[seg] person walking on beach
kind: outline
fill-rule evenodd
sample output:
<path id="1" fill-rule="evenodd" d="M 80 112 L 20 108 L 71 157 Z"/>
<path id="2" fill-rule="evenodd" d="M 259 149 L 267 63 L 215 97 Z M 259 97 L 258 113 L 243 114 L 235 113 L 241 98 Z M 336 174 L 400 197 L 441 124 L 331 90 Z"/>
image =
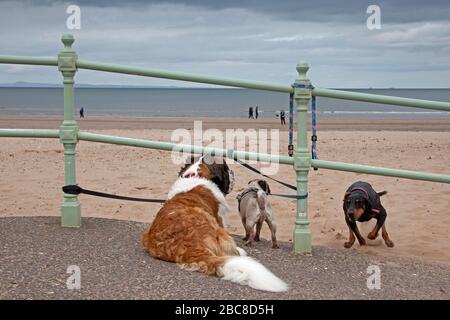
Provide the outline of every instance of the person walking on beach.
<path id="1" fill-rule="evenodd" d="M 258 105 L 256 105 L 255 112 L 255 118 L 258 119 L 259 113 L 258 109 Z"/>
<path id="2" fill-rule="evenodd" d="M 84 107 L 82 107 L 79 112 L 80 114 L 80 118 L 84 118 Z"/>
<path id="3" fill-rule="evenodd" d="M 286 111 L 282 110 L 281 109 L 280 114 L 281 125 L 286 125 L 285 116 L 285 112 Z"/>
<path id="4" fill-rule="evenodd" d="M 249 107 L 249 119 L 252 118 L 250 119 L 254 119 L 253 112 L 253 107 Z"/>

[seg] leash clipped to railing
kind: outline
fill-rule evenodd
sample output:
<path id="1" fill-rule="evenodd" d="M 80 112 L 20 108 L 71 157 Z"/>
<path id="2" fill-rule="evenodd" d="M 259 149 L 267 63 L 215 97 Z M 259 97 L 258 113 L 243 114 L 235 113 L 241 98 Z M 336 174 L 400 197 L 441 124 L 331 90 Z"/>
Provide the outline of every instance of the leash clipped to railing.
<path id="1" fill-rule="evenodd" d="M 311 147 L 312 159 L 317 159 L 317 125 L 316 102 L 316 96 L 313 95 L 311 99 L 311 117 L 312 131 L 311 140 L 312 142 Z M 290 115 L 289 139 L 288 151 L 288 155 L 292 157 L 294 153 L 293 138 L 293 93 L 290 93 L 290 99 L 289 103 Z M 314 89 L 314 86 L 310 84 L 308 85 L 298 83 L 294 83 L 292 86 L 293 88 Z M 315 172 L 319 168 L 314 167 Z"/>

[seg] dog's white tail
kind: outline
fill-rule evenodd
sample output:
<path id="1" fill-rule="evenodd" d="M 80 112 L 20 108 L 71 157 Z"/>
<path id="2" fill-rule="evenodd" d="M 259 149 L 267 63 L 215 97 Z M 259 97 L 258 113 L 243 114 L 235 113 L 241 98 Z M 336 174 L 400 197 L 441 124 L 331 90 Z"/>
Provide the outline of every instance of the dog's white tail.
<path id="1" fill-rule="evenodd" d="M 243 285 L 247 285 L 255 289 L 274 292 L 280 292 L 287 291 L 288 285 L 283 281 L 277 277 L 263 265 L 257 261 L 247 256 L 236 256 L 228 258 L 220 269 L 223 274 L 223 279 L 238 283 Z"/>

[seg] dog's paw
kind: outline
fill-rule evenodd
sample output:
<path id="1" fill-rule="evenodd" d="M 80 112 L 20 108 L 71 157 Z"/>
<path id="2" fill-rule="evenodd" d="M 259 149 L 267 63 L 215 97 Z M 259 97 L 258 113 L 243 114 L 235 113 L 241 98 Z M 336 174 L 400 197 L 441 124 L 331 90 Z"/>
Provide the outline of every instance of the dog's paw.
<path id="1" fill-rule="evenodd" d="M 251 247 L 252 246 L 252 242 L 251 241 L 247 241 L 245 244 L 246 246 Z"/>
<path id="2" fill-rule="evenodd" d="M 370 232 L 367 237 L 369 238 L 367 239 L 373 240 L 377 238 L 378 234 L 373 232 Z"/>
<path id="3" fill-rule="evenodd" d="M 385 241 L 385 243 L 387 246 L 388 247 L 393 248 L 394 247 L 394 243 L 390 240 L 386 240 L 388 241 Z"/>
<path id="4" fill-rule="evenodd" d="M 249 238 L 249 236 L 244 236 L 246 237 L 242 238 L 243 241 L 247 241 Z"/>
<path id="5" fill-rule="evenodd" d="M 275 242 L 272 246 L 272 249 L 279 249 L 280 248 Z"/>
<path id="6" fill-rule="evenodd" d="M 353 246 L 353 242 L 345 242 L 344 245 L 345 248 L 351 248 Z"/>
<path id="7" fill-rule="evenodd" d="M 236 247 L 237 251 L 238 251 L 240 256 L 247 256 L 247 254 L 245 250 L 239 247 Z"/>
<path id="8" fill-rule="evenodd" d="M 259 242 L 260 241 L 260 237 L 259 236 L 255 236 L 254 241 Z"/>

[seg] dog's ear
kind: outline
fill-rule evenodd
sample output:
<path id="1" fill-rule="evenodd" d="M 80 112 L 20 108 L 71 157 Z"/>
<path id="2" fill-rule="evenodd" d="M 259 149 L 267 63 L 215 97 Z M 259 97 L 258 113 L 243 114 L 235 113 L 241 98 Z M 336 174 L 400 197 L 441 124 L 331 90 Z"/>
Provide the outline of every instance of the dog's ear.
<path id="1" fill-rule="evenodd" d="M 233 183 L 232 178 L 233 180 L 233 175 L 231 171 L 223 158 L 222 163 L 217 163 L 215 160 L 213 163 L 207 164 L 210 173 L 211 179 L 219 188 L 225 195 L 231 192 L 232 187 Z"/>
<path id="2" fill-rule="evenodd" d="M 352 192 L 346 192 L 344 196 L 344 202 L 346 200 L 351 193 Z"/>
<path id="3" fill-rule="evenodd" d="M 269 186 L 267 182 L 263 180 L 258 180 L 258 183 L 261 188 L 268 194 L 270 194 L 270 190 Z"/>
<path id="4" fill-rule="evenodd" d="M 191 155 L 190 157 L 186 159 L 185 164 L 180 170 L 178 174 L 178 176 L 182 176 L 183 173 L 195 162 L 196 158 L 195 159 L 194 155 Z"/>

